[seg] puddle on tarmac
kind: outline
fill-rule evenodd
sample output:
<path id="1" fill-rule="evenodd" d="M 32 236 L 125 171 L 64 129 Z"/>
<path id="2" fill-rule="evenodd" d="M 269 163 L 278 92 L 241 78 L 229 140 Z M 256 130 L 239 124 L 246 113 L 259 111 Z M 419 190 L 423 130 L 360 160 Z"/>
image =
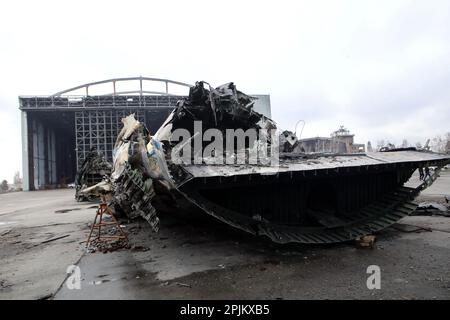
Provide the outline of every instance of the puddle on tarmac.
<path id="1" fill-rule="evenodd" d="M 72 211 L 81 210 L 81 208 L 74 208 L 70 209 L 66 209 L 56 210 L 55 213 L 66 213 Z"/>

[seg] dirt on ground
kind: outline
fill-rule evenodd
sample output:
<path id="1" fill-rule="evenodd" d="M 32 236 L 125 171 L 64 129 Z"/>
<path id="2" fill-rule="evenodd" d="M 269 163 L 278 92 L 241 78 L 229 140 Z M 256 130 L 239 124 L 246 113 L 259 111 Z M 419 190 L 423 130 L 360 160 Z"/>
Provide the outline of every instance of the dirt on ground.
<path id="1" fill-rule="evenodd" d="M 75 202 L 72 189 L 0 195 L 1 206 L 0 212 L 0 299 L 63 299 L 450 299 L 450 218 L 439 216 L 413 216 L 404 218 L 397 224 L 377 234 L 374 248 L 361 249 L 352 242 L 330 245 L 278 245 L 264 238 L 252 236 L 234 229 L 206 215 L 198 217 L 163 216 L 159 233 L 154 233 L 145 221 L 120 221 L 129 237 L 129 246 L 104 253 L 86 251 L 85 244 L 96 210 L 96 204 Z M 433 185 L 433 192 L 423 193 L 419 201 L 439 200 L 450 188 L 450 175 L 446 173 L 439 185 Z M 371 289 L 367 286 L 370 266 L 380 267 L 381 289 Z M 80 289 L 67 286 L 67 279 L 73 276 L 74 267 L 79 269 Z"/>

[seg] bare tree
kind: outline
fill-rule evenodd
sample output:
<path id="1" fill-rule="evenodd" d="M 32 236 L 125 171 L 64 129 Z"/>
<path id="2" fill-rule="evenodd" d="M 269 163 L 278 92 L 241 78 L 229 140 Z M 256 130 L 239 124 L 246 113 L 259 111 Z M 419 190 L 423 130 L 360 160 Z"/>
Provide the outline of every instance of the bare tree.
<path id="1" fill-rule="evenodd" d="M 444 152 L 450 154 L 450 132 L 447 132 L 445 135 L 444 142 L 445 140 L 445 148 Z"/>
<path id="2" fill-rule="evenodd" d="M 445 148 L 446 144 L 440 135 L 436 135 L 431 141 L 431 149 L 436 152 L 442 153 L 445 152 Z"/>
<path id="3" fill-rule="evenodd" d="M 0 189 L 3 193 L 4 192 L 8 191 L 9 188 L 7 180 L 3 180 L 0 185 Z"/>

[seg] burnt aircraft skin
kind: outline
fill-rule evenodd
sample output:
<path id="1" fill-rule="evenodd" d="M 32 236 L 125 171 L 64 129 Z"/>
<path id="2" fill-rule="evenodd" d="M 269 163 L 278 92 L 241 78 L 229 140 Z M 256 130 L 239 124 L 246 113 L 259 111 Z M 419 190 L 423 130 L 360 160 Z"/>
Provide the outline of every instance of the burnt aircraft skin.
<path id="1" fill-rule="evenodd" d="M 408 150 L 360 154 L 317 154 L 313 155 L 302 153 L 291 132 L 282 132 L 285 139 L 281 139 L 279 167 L 258 164 L 252 165 L 181 164 L 172 162 L 171 153 L 176 144 L 170 138 L 175 129 L 183 128 L 194 134 L 193 121 L 202 120 L 202 129 L 215 128 L 223 132 L 227 129 L 248 128 L 267 129 L 276 127 L 275 122 L 252 110 L 253 98 L 238 91 L 232 83 L 216 88 L 205 88 L 205 82 L 198 82 L 190 91 L 189 97 L 178 102 L 177 107 L 153 137 L 138 121 L 129 135 L 123 133 L 116 144 L 129 143 L 126 158 L 118 167 L 115 160 L 112 177 L 114 193 L 113 201 L 117 210 L 126 213 L 130 217 L 143 216 L 156 231 L 160 228 L 156 209 L 163 203 L 175 206 L 183 199 L 225 223 L 255 235 L 267 236 L 276 243 L 335 243 L 349 240 L 381 230 L 413 212 L 417 207 L 412 201 L 423 189 L 432 184 L 438 175 L 440 168 L 450 162 L 450 156 L 423 151 Z M 403 186 L 418 167 L 435 167 L 434 172 L 417 189 Z M 150 159 L 151 165 L 145 164 Z M 147 157 L 144 147 L 146 143 Z"/>

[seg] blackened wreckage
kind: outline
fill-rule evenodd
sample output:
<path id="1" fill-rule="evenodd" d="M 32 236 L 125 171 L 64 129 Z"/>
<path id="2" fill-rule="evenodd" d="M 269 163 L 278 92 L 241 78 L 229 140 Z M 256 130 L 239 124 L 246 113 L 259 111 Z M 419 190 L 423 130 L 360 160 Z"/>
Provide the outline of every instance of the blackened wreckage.
<path id="1" fill-rule="evenodd" d="M 277 148 L 277 165 L 262 163 L 233 163 L 237 155 L 255 148 L 262 138 L 260 133 L 257 141 L 248 141 L 229 150 L 220 152 L 223 163 L 209 161 L 219 155 L 215 149 L 198 163 L 193 153 L 182 158 L 195 161 L 180 161 L 173 156 L 180 146 L 195 145 L 196 137 L 201 136 L 209 129 L 216 129 L 226 138 L 228 129 L 240 130 L 256 129 L 266 133 L 277 129 L 275 122 L 252 110 L 254 98 L 238 91 L 232 82 L 214 89 L 204 82 L 199 82 L 190 89 L 188 97 L 177 102 L 177 106 L 154 136 L 132 115 L 125 118 L 114 148 L 114 160 L 111 177 L 101 184 L 112 196 L 112 203 L 117 213 L 126 214 L 129 218 L 144 217 L 156 232 L 159 228 L 159 212 L 187 203 L 232 226 L 255 235 L 266 236 L 278 243 L 298 242 L 303 243 L 333 243 L 349 240 L 381 230 L 413 212 L 418 206 L 411 201 L 437 178 L 440 168 L 450 162 L 450 156 L 424 151 L 412 150 L 351 154 L 305 154 L 295 135 L 288 131 L 278 133 L 275 140 L 273 135 L 263 134 L 266 144 L 273 150 Z M 434 167 L 433 173 L 415 189 L 404 186 L 416 169 L 421 167 Z M 186 130 L 191 138 L 181 142 L 173 138 L 178 129 Z M 201 139 L 202 150 L 210 143 Z"/>

